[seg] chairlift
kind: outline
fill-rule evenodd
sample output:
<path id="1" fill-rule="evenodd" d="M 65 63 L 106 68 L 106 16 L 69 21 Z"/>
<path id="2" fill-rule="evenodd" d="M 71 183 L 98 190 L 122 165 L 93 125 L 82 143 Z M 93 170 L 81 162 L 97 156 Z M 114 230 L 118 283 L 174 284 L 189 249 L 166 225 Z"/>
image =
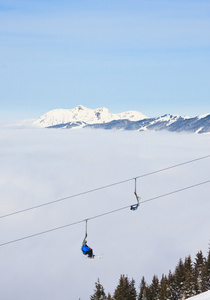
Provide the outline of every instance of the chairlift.
<path id="1" fill-rule="evenodd" d="M 142 199 L 137 195 L 136 186 L 137 178 L 135 178 L 135 186 L 134 195 L 136 196 L 137 202 L 137 203 L 130 206 L 130 210 L 133 210 L 134 211 L 138 209 L 140 203 L 140 199 Z"/>

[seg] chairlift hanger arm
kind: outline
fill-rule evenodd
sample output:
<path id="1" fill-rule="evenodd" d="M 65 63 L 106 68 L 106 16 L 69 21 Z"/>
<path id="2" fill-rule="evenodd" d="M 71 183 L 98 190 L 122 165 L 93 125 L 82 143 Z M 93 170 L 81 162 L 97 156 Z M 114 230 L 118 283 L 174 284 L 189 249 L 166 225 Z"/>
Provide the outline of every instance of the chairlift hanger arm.
<path id="1" fill-rule="evenodd" d="M 85 222 L 86 222 L 85 231 L 85 236 L 82 244 L 85 244 L 87 236 L 87 223 L 88 219 L 86 219 Z"/>

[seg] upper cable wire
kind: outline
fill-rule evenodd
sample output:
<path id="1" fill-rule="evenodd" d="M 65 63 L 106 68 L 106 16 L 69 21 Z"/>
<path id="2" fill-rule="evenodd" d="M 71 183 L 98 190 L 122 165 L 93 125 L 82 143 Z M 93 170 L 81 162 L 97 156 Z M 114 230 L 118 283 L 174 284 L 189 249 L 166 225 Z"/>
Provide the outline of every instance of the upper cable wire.
<path id="1" fill-rule="evenodd" d="M 205 159 L 210 157 L 210 155 L 206 155 L 206 156 L 201 157 L 191 160 L 181 163 L 164 168 L 151 172 L 131 178 L 121 181 L 106 185 L 93 189 L 79 193 L 62 198 L 48 202 L 43 203 L 38 205 L 27 208 L 13 212 L 5 214 L 0 216 L 0 219 L 25 212 L 43 207 L 49 205 L 53 204 L 73 198 L 77 197 L 90 193 L 98 191 L 104 189 L 109 188 L 113 186 L 125 183 L 130 181 L 148 176 L 159 173 L 160 172 L 166 171 L 170 169 L 178 167 L 195 162 L 201 160 Z"/>

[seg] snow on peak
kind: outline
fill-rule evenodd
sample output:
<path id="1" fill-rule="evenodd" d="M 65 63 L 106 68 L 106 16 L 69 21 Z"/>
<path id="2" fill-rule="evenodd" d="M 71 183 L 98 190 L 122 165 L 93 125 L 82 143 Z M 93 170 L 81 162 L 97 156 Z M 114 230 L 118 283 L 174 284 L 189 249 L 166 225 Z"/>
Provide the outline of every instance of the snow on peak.
<path id="1" fill-rule="evenodd" d="M 33 123 L 38 126 L 45 127 L 54 126 L 60 124 L 65 124 L 70 122 L 74 123 L 76 122 L 80 122 L 88 124 L 95 124 L 106 123 L 115 120 L 127 119 L 132 121 L 136 121 L 148 118 L 141 113 L 136 111 L 129 111 L 121 113 L 115 114 L 111 113 L 108 109 L 104 107 L 93 110 L 80 105 L 72 109 L 56 109 L 48 112 L 43 115 L 37 120 Z"/>
<path id="2" fill-rule="evenodd" d="M 210 114 L 206 114 L 198 116 L 198 119 L 201 119 L 206 117 L 210 115 Z"/>

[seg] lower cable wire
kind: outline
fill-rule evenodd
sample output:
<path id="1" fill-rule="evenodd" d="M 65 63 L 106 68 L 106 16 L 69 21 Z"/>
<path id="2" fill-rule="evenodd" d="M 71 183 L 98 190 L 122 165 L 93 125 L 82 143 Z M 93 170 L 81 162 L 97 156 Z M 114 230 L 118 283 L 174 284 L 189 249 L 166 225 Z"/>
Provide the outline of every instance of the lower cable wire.
<path id="1" fill-rule="evenodd" d="M 78 221 L 61 226 L 47 230 L 37 233 L 33 234 L 20 238 L 3 243 L 0 244 L 0 247 L 3 246 L 21 241 L 27 239 L 35 237 L 41 235 L 45 234 L 58 230 L 68 227 L 76 225 L 80 223 L 85 222 L 88 220 L 90 220 L 98 218 L 114 213 L 121 211 L 125 209 L 130 208 L 130 205 L 113 210 L 109 211 L 108 212 L 97 215 Z M 140 202 L 140 206 L 145 203 L 161 198 L 177 193 L 193 188 L 209 183 L 210 183 L 210 180 L 209 180 L 199 183 L 183 188 L 164 194 L 148 199 L 145 200 Z"/>

